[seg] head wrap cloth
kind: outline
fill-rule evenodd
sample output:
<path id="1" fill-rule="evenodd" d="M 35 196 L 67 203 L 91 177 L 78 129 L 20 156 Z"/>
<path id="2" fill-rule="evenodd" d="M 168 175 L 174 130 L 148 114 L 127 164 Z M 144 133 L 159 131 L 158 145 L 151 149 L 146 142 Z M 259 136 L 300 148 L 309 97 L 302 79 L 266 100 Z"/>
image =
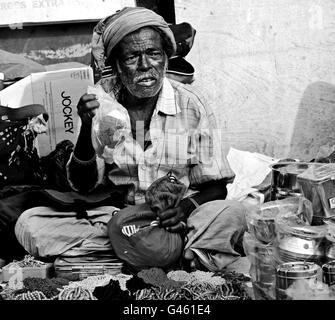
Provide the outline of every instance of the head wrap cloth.
<path id="1" fill-rule="evenodd" d="M 105 67 L 105 60 L 110 57 L 113 49 L 125 36 L 143 27 L 153 27 L 159 30 L 168 42 L 168 48 L 164 48 L 169 58 L 176 52 L 176 42 L 173 33 L 163 18 L 154 12 L 148 9 L 140 7 L 126 7 L 116 13 L 101 20 L 96 26 L 93 31 L 92 44 L 92 54 L 96 64 L 96 67 L 101 70 Z"/>

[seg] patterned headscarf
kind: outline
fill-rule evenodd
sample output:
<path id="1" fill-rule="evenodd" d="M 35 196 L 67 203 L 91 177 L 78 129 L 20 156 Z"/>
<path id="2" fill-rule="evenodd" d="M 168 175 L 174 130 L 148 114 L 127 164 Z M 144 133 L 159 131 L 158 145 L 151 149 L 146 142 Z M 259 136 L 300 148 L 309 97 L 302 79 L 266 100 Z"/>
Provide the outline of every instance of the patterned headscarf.
<path id="1" fill-rule="evenodd" d="M 141 7 L 126 7 L 121 10 L 116 12 L 116 13 L 101 20 L 96 26 L 93 31 L 92 44 L 92 54 L 96 68 L 100 71 L 104 70 L 106 58 L 110 58 L 113 49 L 126 35 L 143 27 L 154 27 L 164 38 L 167 45 L 164 49 L 168 57 L 170 57 L 176 52 L 176 44 L 174 36 L 168 25 L 162 17 L 151 10 Z"/>

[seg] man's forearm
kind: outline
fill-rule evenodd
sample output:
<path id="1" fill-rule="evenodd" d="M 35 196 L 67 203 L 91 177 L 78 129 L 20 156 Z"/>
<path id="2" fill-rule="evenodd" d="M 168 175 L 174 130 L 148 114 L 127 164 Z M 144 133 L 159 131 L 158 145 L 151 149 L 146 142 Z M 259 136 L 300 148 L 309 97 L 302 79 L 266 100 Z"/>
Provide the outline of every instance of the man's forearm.
<path id="1" fill-rule="evenodd" d="M 96 154 L 92 144 L 91 137 L 91 126 L 86 126 L 81 127 L 80 133 L 75 147 L 73 156 L 69 166 L 70 179 L 76 189 L 80 192 L 86 192 L 94 187 L 98 179 L 98 172 L 96 160 Z"/>
<path id="2" fill-rule="evenodd" d="M 222 180 L 216 180 L 204 183 L 203 185 L 199 186 L 199 192 L 195 194 L 190 197 L 194 200 L 194 202 L 188 198 L 183 199 L 180 204 L 182 208 L 187 215 L 190 215 L 192 211 L 196 209 L 197 205 L 201 206 L 200 205 L 210 201 L 219 200 L 223 200 L 226 198 L 227 194 L 226 182 L 223 178 Z"/>
<path id="3" fill-rule="evenodd" d="M 208 182 L 205 183 L 199 187 L 199 193 L 196 194 L 191 197 L 200 205 L 207 202 L 217 200 L 223 200 L 225 199 L 227 195 L 226 180 L 222 179 L 220 180 L 215 180 Z"/>
<path id="4" fill-rule="evenodd" d="M 87 161 L 91 159 L 95 156 L 95 151 L 92 144 L 91 135 L 91 125 L 83 125 L 81 128 L 76 145 L 74 151 L 74 155 L 79 159 L 85 161 Z"/>

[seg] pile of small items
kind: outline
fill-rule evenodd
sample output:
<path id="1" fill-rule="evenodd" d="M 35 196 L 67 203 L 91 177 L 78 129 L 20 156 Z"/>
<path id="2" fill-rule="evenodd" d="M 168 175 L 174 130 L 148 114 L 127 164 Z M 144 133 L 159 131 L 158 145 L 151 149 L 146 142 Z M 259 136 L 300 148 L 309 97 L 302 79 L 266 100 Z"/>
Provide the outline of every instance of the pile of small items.
<path id="1" fill-rule="evenodd" d="M 147 283 L 152 284 L 152 288 L 139 290 L 135 294 L 137 300 L 219 300 L 243 300 L 250 299 L 242 285 L 242 281 L 238 287 L 234 287 L 233 282 L 228 280 L 229 274 L 223 275 L 215 275 L 211 272 L 197 271 L 190 273 L 180 270 L 176 271 L 172 271 L 165 275 L 163 271 L 154 267 L 153 269 L 145 270 L 137 274 Z M 159 281 L 153 281 L 155 274 L 159 275 Z M 247 277 L 243 277 L 244 282 L 247 281 Z"/>
<path id="2" fill-rule="evenodd" d="M 235 272 L 217 275 L 211 272 L 196 271 L 190 273 L 180 270 L 176 271 L 172 271 L 166 274 L 162 269 L 156 268 L 152 268 L 141 271 L 126 282 L 125 288 L 121 288 L 116 280 L 111 280 L 107 286 L 101 287 L 96 287 L 93 293 L 99 300 L 247 300 L 251 299 L 247 293 L 244 284 L 251 279 Z"/>
<path id="3" fill-rule="evenodd" d="M 180 270 L 176 271 L 172 271 L 166 274 L 162 269 L 156 268 L 143 270 L 136 275 L 119 274 L 115 275 L 108 274 L 92 276 L 80 281 L 71 281 L 61 278 L 44 279 L 38 278 L 26 278 L 21 281 L 10 281 L 4 286 L 0 287 L 0 298 L 7 300 L 105 300 L 226 300 L 246 300 L 250 299 L 245 288 L 244 284 L 251 280 L 247 277 L 233 272 L 228 273 L 216 274 L 211 272 L 195 271 L 190 273 Z M 26 256 L 24 260 L 19 262 L 15 261 L 14 263 L 19 266 L 36 266 L 43 263 L 30 256 Z"/>
<path id="4" fill-rule="evenodd" d="M 14 273 L 9 279 L 7 283 L 3 283 L 0 287 L 0 297 L 5 300 L 53 300 L 57 299 L 60 291 L 63 286 L 69 283 L 67 279 L 57 278 L 49 279 L 45 277 L 39 277 L 29 276 L 25 273 L 26 269 L 35 271 L 40 269 L 45 271 L 47 264 L 41 261 L 37 260 L 32 256 L 26 255 L 23 260 L 19 261 L 15 260 L 4 267 Z M 40 275 L 44 273 L 39 273 Z"/>

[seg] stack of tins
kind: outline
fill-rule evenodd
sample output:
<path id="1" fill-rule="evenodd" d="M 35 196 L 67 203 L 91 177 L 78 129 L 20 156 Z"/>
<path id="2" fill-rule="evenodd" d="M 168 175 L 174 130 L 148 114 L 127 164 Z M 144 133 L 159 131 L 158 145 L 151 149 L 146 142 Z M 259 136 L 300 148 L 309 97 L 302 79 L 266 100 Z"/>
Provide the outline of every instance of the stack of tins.
<path id="1" fill-rule="evenodd" d="M 325 238 L 326 226 L 306 226 L 293 226 L 285 230 L 278 228 L 277 237 L 277 253 L 280 261 L 285 262 L 303 261 L 308 262 L 312 262 L 321 265 L 325 262 Z"/>
<path id="2" fill-rule="evenodd" d="M 280 162 L 271 166 L 272 171 L 271 178 L 271 200 L 281 200 L 289 197 L 302 196 L 311 201 L 313 208 L 313 218 L 312 225 L 322 225 L 324 222 L 323 218 L 328 218 L 335 215 L 335 163 L 314 163 L 292 162 Z"/>
<path id="3" fill-rule="evenodd" d="M 281 162 L 274 164 L 270 166 L 272 170 L 271 175 L 271 200 L 281 200 L 290 197 L 294 197 L 302 195 L 301 187 L 297 179 L 298 175 L 302 173 L 308 169 L 311 164 L 310 163 L 300 162 L 290 161 L 292 162 Z"/>
<path id="4" fill-rule="evenodd" d="M 292 286 L 296 281 L 301 280 L 306 280 L 311 281 L 310 285 L 312 286 L 317 283 L 321 281 L 321 273 L 322 275 L 322 280 L 326 285 L 331 286 L 335 285 L 335 259 L 327 263 L 323 264 L 322 268 L 315 263 L 307 262 L 294 262 L 286 263 L 282 264 L 276 268 L 276 299 L 281 300 L 285 300 L 292 299 L 292 297 L 289 297 L 286 290 Z"/>
<path id="5" fill-rule="evenodd" d="M 308 262 L 292 262 L 288 263 L 285 263 L 277 267 L 276 272 L 276 296 L 277 300 L 288 300 L 292 299 L 287 294 L 286 290 L 291 286 L 298 280 L 307 280 L 313 282 L 311 283 L 316 283 L 321 280 L 321 267 L 314 263 Z"/>
<path id="6" fill-rule="evenodd" d="M 303 225 L 312 219 L 312 205 L 308 200 L 301 197 L 291 197 L 281 200 L 271 201 L 249 209 L 247 213 L 246 218 L 249 233 L 246 234 L 244 240 L 246 252 L 251 264 L 251 268 L 250 273 L 254 281 L 254 286 L 258 292 L 263 291 L 274 297 L 275 293 L 274 289 L 275 285 L 275 269 L 280 263 L 298 260 L 294 248 L 294 240 L 287 250 L 285 246 L 287 235 L 291 233 L 292 228 L 286 229 L 287 220 L 283 221 L 284 228 L 278 228 L 277 223 L 278 217 L 284 216 L 288 215 L 289 219 L 293 217 L 293 225 L 297 219 L 300 223 L 300 219 Z M 310 254 L 301 256 L 302 259 L 313 256 L 315 250 Z M 281 255 L 278 255 L 278 244 L 284 247 L 279 249 Z M 286 260 L 281 258 L 286 255 L 291 256 Z M 301 246 L 306 251 L 306 242 Z M 282 231 L 280 237 L 276 236 L 280 230 Z M 289 251 L 293 248 L 293 254 Z"/>

